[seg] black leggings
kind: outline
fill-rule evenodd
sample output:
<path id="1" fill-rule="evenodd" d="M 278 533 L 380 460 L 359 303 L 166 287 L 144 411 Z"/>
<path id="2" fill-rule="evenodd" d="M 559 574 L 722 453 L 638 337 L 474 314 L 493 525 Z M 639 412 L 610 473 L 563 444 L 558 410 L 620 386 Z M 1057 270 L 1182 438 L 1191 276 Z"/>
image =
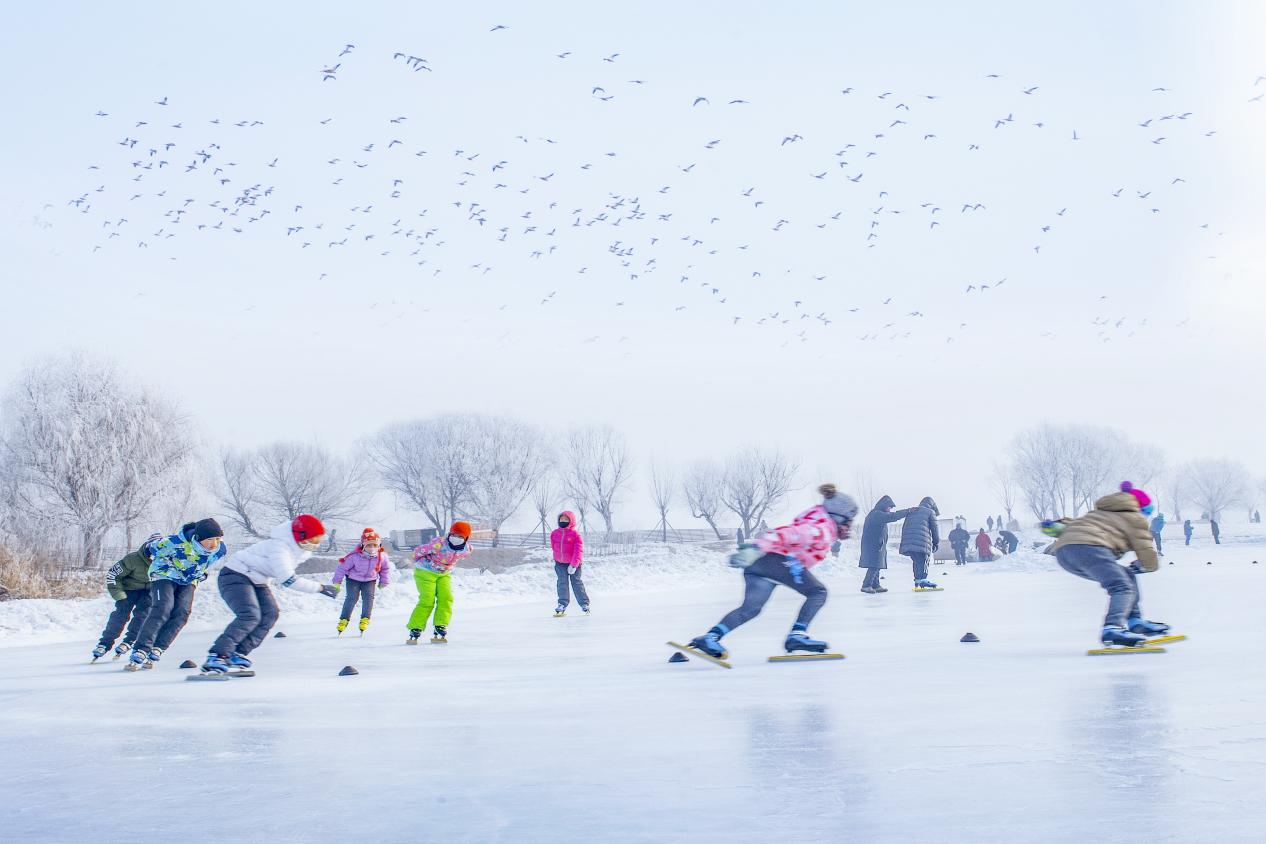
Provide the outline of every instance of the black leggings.
<path id="1" fill-rule="evenodd" d="M 791 588 L 806 597 L 797 618 L 797 624 L 807 628 L 826 601 L 828 593 L 826 587 L 807 570 L 800 573 L 798 582 L 794 579 L 785 557 L 777 554 L 766 554 L 744 570 L 745 593 L 743 603 L 724 617 L 718 625 L 728 632 L 755 618 L 761 611 L 771 595 L 776 585 L 783 585 Z"/>

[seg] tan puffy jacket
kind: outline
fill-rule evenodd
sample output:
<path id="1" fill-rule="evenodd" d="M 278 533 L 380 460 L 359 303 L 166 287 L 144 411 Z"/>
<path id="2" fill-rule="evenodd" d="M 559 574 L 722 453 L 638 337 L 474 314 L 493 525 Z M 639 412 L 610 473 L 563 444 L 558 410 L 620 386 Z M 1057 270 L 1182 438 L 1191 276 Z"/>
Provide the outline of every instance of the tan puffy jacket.
<path id="1" fill-rule="evenodd" d="M 1145 571 L 1152 572 L 1158 568 L 1158 558 L 1146 518 L 1142 515 L 1136 498 L 1128 492 L 1116 492 L 1096 500 L 1095 509 L 1082 516 L 1069 521 L 1057 540 L 1046 552 L 1053 555 L 1059 548 L 1069 545 L 1090 545 L 1107 547 L 1119 558 L 1132 549 L 1137 557 L 1139 566 Z"/>

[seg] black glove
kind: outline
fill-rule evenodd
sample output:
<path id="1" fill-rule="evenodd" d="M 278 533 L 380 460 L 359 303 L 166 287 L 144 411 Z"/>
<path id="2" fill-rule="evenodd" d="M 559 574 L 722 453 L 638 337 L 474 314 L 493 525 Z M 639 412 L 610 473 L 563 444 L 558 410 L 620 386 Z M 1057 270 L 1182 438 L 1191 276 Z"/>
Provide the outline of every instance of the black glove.
<path id="1" fill-rule="evenodd" d="M 1134 563 L 1129 564 L 1128 569 L 1136 575 L 1147 573 L 1137 562 L 1132 562 Z"/>
<path id="2" fill-rule="evenodd" d="M 329 584 L 322 584 L 319 589 L 319 592 L 327 597 L 334 598 L 338 595 L 338 588 Z"/>

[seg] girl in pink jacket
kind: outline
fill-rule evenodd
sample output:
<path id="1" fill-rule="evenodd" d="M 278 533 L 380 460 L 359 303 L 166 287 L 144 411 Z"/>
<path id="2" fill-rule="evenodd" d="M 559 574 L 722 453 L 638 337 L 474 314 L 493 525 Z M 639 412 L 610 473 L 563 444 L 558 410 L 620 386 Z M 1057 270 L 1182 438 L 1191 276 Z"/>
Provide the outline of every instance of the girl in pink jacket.
<path id="1" fill-rule="evenodd" d="M 827 589 L 809 570 L 825 558 L 833 542 L 847 538 L 858 508 L 856 502 L 848 495 L 838 492 L 834 484 L 825 484 L 818 488 L 825 501 L 796 517 L 791 524 L 763 533 L 751 543 L 742 545 L 730 558 L 730 565 L 744 569 L 745 593 L 743 603 L 708 631 L 690 642 L 691 647 L 717 659 L 724 659 L 728 654 L 719 641 L 724 635 L 758 615 L 778 584 L 788 586 L 804 596 L 805 600 L 783 647 L 789 653 L 796 651 L 825 652 L 828 643 L 807 637 L 808 626 L 826 601 Z"/>
<path id="2" fill-rule="evenodd" d="M 582 536 L 575 528 L 575 515 L 570 511 L 563 511 L 558 518 L 558 527 L 551 534 L 551 542 L 556 580 L 558 603 L 554 612 L 555 617 L 563 616 L 570 602 L 569 583 L 582 610 L 587 616 L 590 612 L 590 601 L 581 577 L 581 567 L 583 563 L 584 542 Z"/>
<path id="3" fill-rule="evenodd" d="M 347 580 L 346 594 L 337 627 L 339 635 L 345 630 L 358 600 L 362 606 L 359 629 L 363 635 L 369 624 L 377 587 L 386 587 L 390 582 L 391 564 L 380 537 L 373 528 L 365 528 L 356 549 L 341 559 L 333 575 L 332 582 L 337 585 Z"/>

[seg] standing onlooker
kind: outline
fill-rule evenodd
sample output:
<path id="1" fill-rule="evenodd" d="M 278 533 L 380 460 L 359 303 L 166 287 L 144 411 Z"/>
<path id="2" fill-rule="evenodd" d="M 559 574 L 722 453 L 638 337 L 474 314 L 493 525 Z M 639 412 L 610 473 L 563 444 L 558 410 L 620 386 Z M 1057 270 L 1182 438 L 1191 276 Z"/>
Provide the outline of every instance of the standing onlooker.
<path id="1" fill-rule="evenodd" d="M 1163 513 L 1157 513 L 1150 523 L 1150 530 L 1157 550 L 1158 556 L 1164 556 L 1161 535 L 1166 522 Z"/>
<path id="2" fill-rule="evenodd" d="M 590 614 L 590 601 L 582 580 L 581 569 L 583 564 L 584 546 L 583 536 L 575 529 L 575 517 L 571 511 L 563 511 L 559 516 L 557 522 L 558 526 L 551 534 L 551 541 L 556 579 L 556 587 L 558 603 L 555 610 L 555 616 L 562 616 L 569 605 L 572 591 L 584 614 Z"/>
<path id="3" fill-rule="evenodd" d="M 986 523 L 988 532 L 992 533 L 994 526 L 994 520 L 992 516 L 989 516 Z"/>
<path id="4" fill-rule="evenodd" d="M 939 546 L 940 537 L 936 518 L 940 513 L 932 497 L 924 497 L 918 507 L 906 517 L 903 523 L 899 552 L 912 560 L 915 587 L 921 589 L 937 589 L 937 585 L 927 578 L 929 561 Z"/>
<path id="5" fill-rule="evenodd" d="M 1211 518 L 1210 523 L 1211 531 L 1216 544 L 1220 544 L 1220 526 L 1216 519 Z"/>
<path id="6" fill-rule="evenodd" d="M 966 565 L 966 560 L 967 548 L 970 541 L 970 535 L 960 523 L 948 534 L 948 539 L 954 552 L 955 556 L 956 565 Z"/>
<path id="7" fill-rule="evenodd" d="M 389 586 L 390 580 L 391 564 L 380 537 L 372 527 L 367 527 L 363 531 L 356 550 L 341 558 L 332 578 L 332 582 L 336 587 L 346 578 L 347 584 L 345 597 L 336 630 L 341 634 L 350 623 L 351 615 L 359 599 L 361 606 L 359 629 L 362 635 L 369 625 L 377 588 Z"/>
<path id="8" fill-rule="evenodd" d="M 894 512 L 895 504 L 889 495 L 884 495 L 877 502 L 864 521 L 860 546 L 859 567 L 867 569 L 861 591 L 870 594 L 889 591 L 880 585 L 880 572 L 886 568 L 886 556 L 888 537 L 888 524 L 901 519 L 914 512 L 913 508 Z"/>
<path id="9" fill-rule="evenodd" d="M 975 542 L 977 549 L 977 554 L 980 561 L 992 561 L 993 557 L 992 550 L 992 541 L 990 537 L 983 528 L 980 528 L 978 533 L 975 538 Z"/>
<path id="10" fill-rule="evenodd" d="M 1183 526 L 1185 545 L 1190 546 L 1192 537 L 1194 530 L 1190 519 L 1184 521 Z"/>

